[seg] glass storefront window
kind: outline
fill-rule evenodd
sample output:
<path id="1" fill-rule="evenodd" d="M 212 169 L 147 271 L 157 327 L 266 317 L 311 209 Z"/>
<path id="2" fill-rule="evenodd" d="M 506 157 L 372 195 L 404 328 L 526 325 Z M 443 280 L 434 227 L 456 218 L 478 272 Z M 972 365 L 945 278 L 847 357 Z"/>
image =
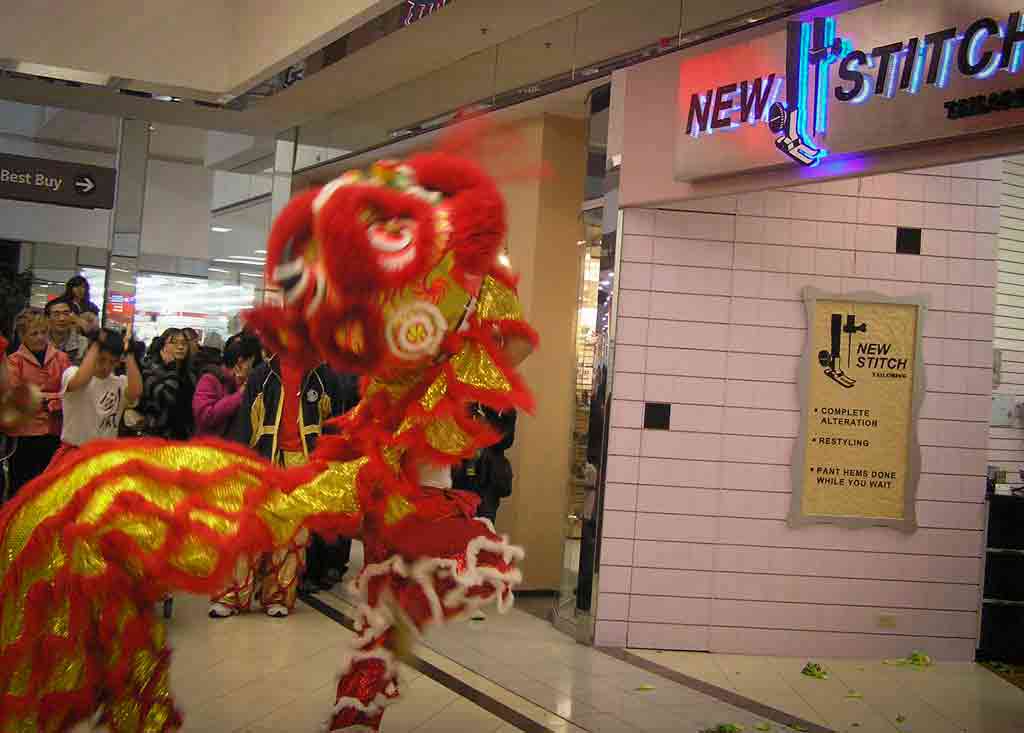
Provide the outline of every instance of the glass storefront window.
<path id="1" fill-rule="evenodd" d="M 208 333 L 215 332 L 225 339 L 241 329 L 240 312 L 254 306 L 256 301 L 256 284 L 234 284 L 168 274 L 140 273 L 136 285 L 134 324 L 135 337 L 147 343 L 168 328 L 195 328 L 203 340 Z"/>
<path id="2" fill-rule="evenodd" d="M 47 268 L 33 269 L 33 281 L 30 301 L 32 306 L 43 308 L 49 301 L 62 296 L 65 292 L 67 282 L 72 276 L 79 275 L 85 277 L 89 284 L 91 301 L 100 306 L 105 300 L 106 272 L 102 268 L 88 267 L 80 267 L 66 270 Z"/>

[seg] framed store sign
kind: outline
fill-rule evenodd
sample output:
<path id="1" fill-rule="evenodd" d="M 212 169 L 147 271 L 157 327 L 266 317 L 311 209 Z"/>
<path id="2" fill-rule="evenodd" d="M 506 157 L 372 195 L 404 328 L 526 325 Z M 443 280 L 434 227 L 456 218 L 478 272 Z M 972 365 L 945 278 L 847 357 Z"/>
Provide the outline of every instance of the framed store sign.
<path id="1" fill-rule="evenodd" d="M 116 174 L 115 169 L 50 159 L 0 154 L 0 198 L 89 209 L 113 209 Z"/>
<path id="2" fill-rule="evenodd" d="M 909 532 L 916 529 L 915 501 L 920 472 L 920 450 L 917 434 L 918 413 L 924 394 L 924 367 L 920 352 L 926 304 L 922 298 L 891 298 L 871 293 L 838 296 L 809 288 L 804 291 L 808 328 L 808 337 L 800 371 L 801 429 L 794 457 L 792 502 L 789 520 L 791 525 L 826 523 L 851 527 L 888 526 Z"/>
<path id="3" fill-rule="evenodd" d="M 827 158 L 838 165 L 848 160 L 850 172 L 857 172 L 859 160 L 868 153 L 1024 125 L 1024 5 L 1018 0 L 993 0 L 983 3 L 966 0 L 889 0 L 831 16 L 827 9 L 786 24 L 786 30 L 680 61 L 675 156 L 675 180 L 690 181 L 785 165 L 815 167 Z"/>

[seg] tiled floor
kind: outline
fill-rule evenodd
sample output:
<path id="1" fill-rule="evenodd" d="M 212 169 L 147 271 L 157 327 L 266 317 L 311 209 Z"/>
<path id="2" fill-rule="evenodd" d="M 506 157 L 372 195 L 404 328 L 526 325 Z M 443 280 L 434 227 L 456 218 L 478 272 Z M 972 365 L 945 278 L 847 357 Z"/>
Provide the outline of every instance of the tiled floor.
<path id="1" fill-rule="evenodd" d="M 694 733 L 726 723 L 743 726 L 746 731 L 793 731 L 753 713 L 601 651 L 578 644 L 535 615 L 514 609 L 510 614 L 435 631 L 417 651 L 418 667 L 428 674 L 403 666 L 403 699 L 385 713 L 384 733 L 508 733 L 519 730 L 565 733 Z M 206 600 L 179 596 L 168 629 L 175 652 L 171 673 L 174 690 L 186 717 L 185 732 L 300 733 L 319 731 L 334 701 L 334 686 L 352 633 L 325 613 L 351 617 L 354 609 L 339 588 L 338 592 L 319 595 L 324 613 L 301 602 L 291 618 L 276 621 L 257 613 L 218 621 L 206 617 Z M 832 672 L 828 680 L 814 680 L 799 674 L 806 660 L 640 651 L 631 654 L 828 729 L 850 733 L 1024 733 L 1024 692 L 975 665 L 940 664 L 924 670 L 886 666 L 879 661 L 865 662 L 819 660 Z M 508 709 L 519 713 L 519 725 L 508 723 Z M 360 564 L 357 546 L 352 565 Z"/>
<path id="2" fill-rule="evenodd" d="M 487 620 L 431 632 L 420 655 L 426 660 L 464 669 L 462 675 L 480 689 L 486 689 L 553 731 L 634 732 L 639 731 L 693 733 L 724 723 L 741 724 L 749 731 L 761 718 L 577 643 L 534 615 L 514 610 L 505 617 L 490 616 Z M 345 608 L 345 601 L 337 597 L 331 602 Z M 520 706 L 529 701 L 527 709 Z"/>
<path id="3" fill-rule="evenodd" d="M 280 620 L 256 614 L 214 621 L 206 617 L 207 604 L 203 599 L 178 596 L 168 630 L 174 653 L 171 684 L 186 718 L 184 732 L 299 733 L 319 731 L 334 701 L 335 683 L 351 633 L 302 603 L 291 618 Z M 412 669 L 403 666 L 403 702 L 387 711 L 383 730 L 388 733 L 456 733 L 460 732 L 501 733 L 518 730 Z"/>
<path id="4" fill-rule="evenodd" d="M 698 653 L 634 651 L 638 655 L 669 668 L 835 730 L 853 733 L 1011 733 L 1024 730 L 1024 692 L 976 664 L 939 663 L 925 669 L 887 665 L 880 660 L 815 660 L 829 671 L 829 679 L 820 680 L 803 676 L 801 670 L 808 659 L 736 656 Z"/>

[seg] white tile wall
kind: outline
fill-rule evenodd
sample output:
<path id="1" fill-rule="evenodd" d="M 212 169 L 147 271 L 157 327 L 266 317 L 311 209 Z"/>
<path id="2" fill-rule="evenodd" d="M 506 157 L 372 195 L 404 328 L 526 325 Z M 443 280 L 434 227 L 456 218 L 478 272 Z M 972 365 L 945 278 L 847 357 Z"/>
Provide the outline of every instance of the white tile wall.
<path id="1" fill-rule="evenodd" d="M 993 346 L 1002 352 L 1001 381 L 995 392 L 1010 396 L 1024 395 L 1024 156 L 1003 159 L 1002 181 L 982 182 L 991 185 L 979 186 L 979 199 L 1000 206 L 1001 224 L 998 235 L 989 235 L 977 245 L 980 251 L 988 252 L 989 248 L 997 249 L 998 256 L 993 268 L 985 270 L 977 275 L 996 282 L 996 293 Z M 1007 469 L 1013 475 L 1024 467 L 1024 424 L 1011 427 L 991 427 L 988 443 L 988 462 Z M 984 355 L 976 354 L 977 360 L 981 360 Z"/>
<path id="2" fill-rule="evenodd" d="M 984 474 L 988 454 L 1024 462 L 1024 440 L 989 429 L 992 341 L 1016 346 L 1005 365 L 1007 382 L 1024 391 L 1024 162 L 1015 164 L 1021 175 L 1019 263 L 996 259 L 1001 216 L 1007 213 L 1001 160 L 827 183 L 721 199 L 703 210 L 699 201 L 687 204 L 688 211 L 630 210 L 625 215 L 619 332 L 604 531 L 598 635 L 603 643 L 744 653 L 802 654 L 817 644 L 836 655 L 901 655 L 921 646 L 939 658 L 972 659 L 976 635 L 984 517 Z M 807 284 L 844 294 L 865 289 L 893 295 L 926 293 L 932 302 L 923 339 L 928 391 L 920 421 L 923 467 L 917 511 L 921 529 L 909 535 L 886 529 L 789 528 L 790 462 L 800 414 L 795 376 L 806 333 L 800 289 Z M 642 429 L 643 400 L 673 403 L 670 432 Z M 895 254 L 896 227 L 923 227 L 921 256 Z M 878 615 L 894 616 L 897 628 L 881 627 Z M 1003 274 L 1008 268 L 1020 273 L 1012 289 Z M 993 306 L 997 277 L 1001 301 Z"/>

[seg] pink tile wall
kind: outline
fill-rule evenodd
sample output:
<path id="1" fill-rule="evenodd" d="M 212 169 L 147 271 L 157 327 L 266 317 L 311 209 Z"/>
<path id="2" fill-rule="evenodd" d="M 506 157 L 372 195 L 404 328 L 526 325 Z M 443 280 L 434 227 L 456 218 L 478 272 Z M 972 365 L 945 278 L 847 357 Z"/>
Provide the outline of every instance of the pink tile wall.
<path id="1" fill-rule="evenodd" d="M 1002 165 L 998 161 L 819 184 L 717 200 L 701 212 L 701 202 L 687 202 L 687 211 L 629 210 L 625 214 L 619 324 L 600 584 L 598 643 L 752 654 L 894 656 L 922 647 L 941 658 L 970 659 L 974 652 L 982 563 L 985 466 L 990 455 L 1024 463 L 1024 444 L 1019 431 L 988 430 Z M 910 535 L 880 528 L 852 531 L 823 526 L 793 529 L 786 523 L 791 491 L 790 462 L 799 424 L 797 370 L 806 335 L 801 290 L 807 285 L 842 293 L 871 290 L 891 295 L 927 293 L 931 303 L 922 342 L 928 387 L 919 425 L 923 468 L 917 511 L 920 528 Z M 673 406 L 670 431 L 643 430 L 643 401 L 670 402 Z M 923 227 L 922 256 L 895 254 L 896 227 Z M 1024 390 L 1024 342 L 1003 371 L 1007 389 Z"/>

